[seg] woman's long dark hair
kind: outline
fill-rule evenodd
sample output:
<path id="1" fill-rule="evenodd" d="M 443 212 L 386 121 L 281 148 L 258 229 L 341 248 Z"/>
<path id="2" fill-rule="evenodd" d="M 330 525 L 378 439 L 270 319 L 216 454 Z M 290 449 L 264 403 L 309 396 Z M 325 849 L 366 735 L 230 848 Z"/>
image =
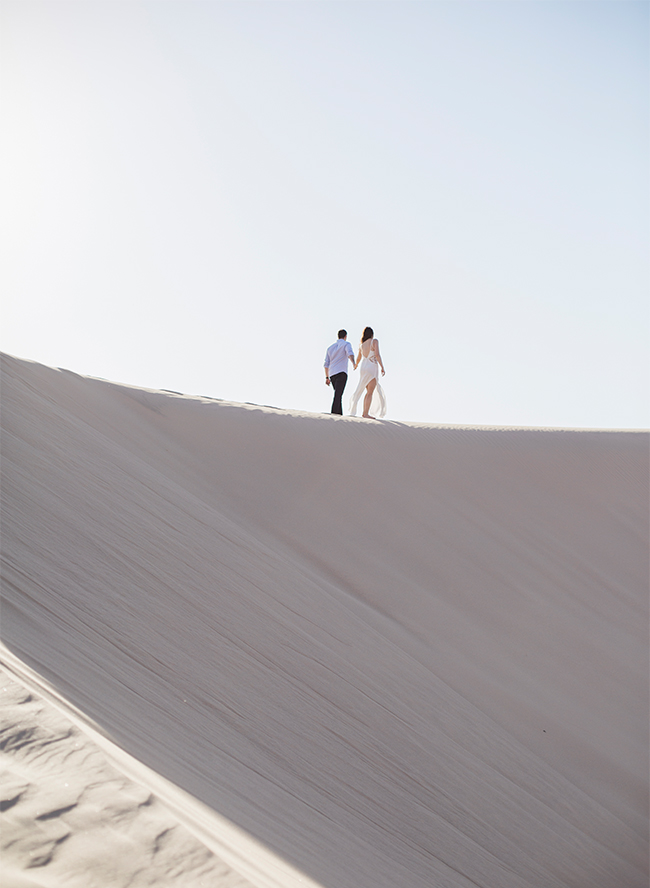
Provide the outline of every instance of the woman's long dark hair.
<path id="1" fill-rule="evenodd" d="M 362 337 L 362 343 L 374 337 L 374 333 L 372 328 L 368 326 L 364 329 Z"/>

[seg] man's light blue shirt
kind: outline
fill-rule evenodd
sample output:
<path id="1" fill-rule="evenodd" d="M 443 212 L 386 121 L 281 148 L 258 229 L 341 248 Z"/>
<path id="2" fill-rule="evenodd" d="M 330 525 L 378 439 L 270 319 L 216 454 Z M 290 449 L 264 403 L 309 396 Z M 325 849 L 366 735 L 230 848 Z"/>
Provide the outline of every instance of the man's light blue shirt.
<path id="1" fill-rule="evenodd" d="M 341 372 L 347 372 L 348 358 L 354 359 L 354 352 L 349 342 L 344 339 L 339 339 L 327 349 L 324 365 L 325 369 L 328 369 L 330 377 Z"/>

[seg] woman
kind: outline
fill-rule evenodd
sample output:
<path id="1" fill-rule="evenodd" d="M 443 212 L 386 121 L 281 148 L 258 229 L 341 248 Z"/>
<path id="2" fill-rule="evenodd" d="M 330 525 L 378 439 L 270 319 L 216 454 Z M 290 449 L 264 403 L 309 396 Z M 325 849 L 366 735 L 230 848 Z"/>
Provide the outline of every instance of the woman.
<path id="1" fill-rule="evenodd" d="M 383 377 L 385 372 L 379 349 L 379 342 L 374 337 L 374 333 L 372 327 L 365 327 L 354 366 L 355 371 L 361 364 L 359 385 L 352 396 L 350 411 L 351 415 L 356 415 L 357 404 L 362 393 L 366 390 L 363 406 L 363 418 L 376 418 L 370 415 L 371 405 L 378 418 L 382 418 L 386 412 L 386 401 L 384 393 L 379 381 L 379 366 Z"/>

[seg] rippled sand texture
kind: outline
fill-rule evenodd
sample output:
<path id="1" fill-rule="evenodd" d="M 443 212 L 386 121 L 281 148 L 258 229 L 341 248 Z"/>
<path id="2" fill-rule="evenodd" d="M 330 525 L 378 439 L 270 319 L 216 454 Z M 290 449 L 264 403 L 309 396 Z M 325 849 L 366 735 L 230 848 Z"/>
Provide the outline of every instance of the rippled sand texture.
<path id="1" fill-rule="evenodd" d="M 86 872 L 86 885 L 165 884 L 235 884 L 353 888 L 648 888 L 648 569 L 648 434 L 633 432 L 447 428 L 305 414 L 121 386 L 6 357 L 3 361 L 3 639 L 12 682 L 7 737 L 56 737 L 44 759 L 14 739 L 5 747 L 11 861 L 19 874 L 52 885 L 74 884 L 67 872 Z M 89 752 L 75 762 L 74 742 L 99 745 L 109 764 Z M 101 850 L 129 841 L 130 854 Z M 67 705 L 75 733 L 64 727 Z"/>
<path id="2" fill-rule="evenodd" d="M 78 728 L 39 696 L 4 674 L 0 675 L 0 787 L 2 883 L 6 888 L 34 885 L 113 886 L 222 886 L 226 888 L 250 888 L 250 883 L 236 873 L 190 834 L 148 789 L 133 782 L 109 762 L 101 750 Z"/>

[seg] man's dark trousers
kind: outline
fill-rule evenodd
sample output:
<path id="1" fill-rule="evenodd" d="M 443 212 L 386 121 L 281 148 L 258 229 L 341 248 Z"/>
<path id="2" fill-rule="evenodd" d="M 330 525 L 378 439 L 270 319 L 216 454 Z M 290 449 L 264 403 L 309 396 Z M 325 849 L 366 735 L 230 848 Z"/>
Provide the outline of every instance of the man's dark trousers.
<path id="1" fill-rule="evenodd" d="M 332 415 L 333 414 L 343 415 L 342 402 L 342 396 L 347 382 L 348 374 L 345 372 L 341 372 L 331 376 L 330 381 L 334 388 L 334 397 L 331 410 Z"/>

